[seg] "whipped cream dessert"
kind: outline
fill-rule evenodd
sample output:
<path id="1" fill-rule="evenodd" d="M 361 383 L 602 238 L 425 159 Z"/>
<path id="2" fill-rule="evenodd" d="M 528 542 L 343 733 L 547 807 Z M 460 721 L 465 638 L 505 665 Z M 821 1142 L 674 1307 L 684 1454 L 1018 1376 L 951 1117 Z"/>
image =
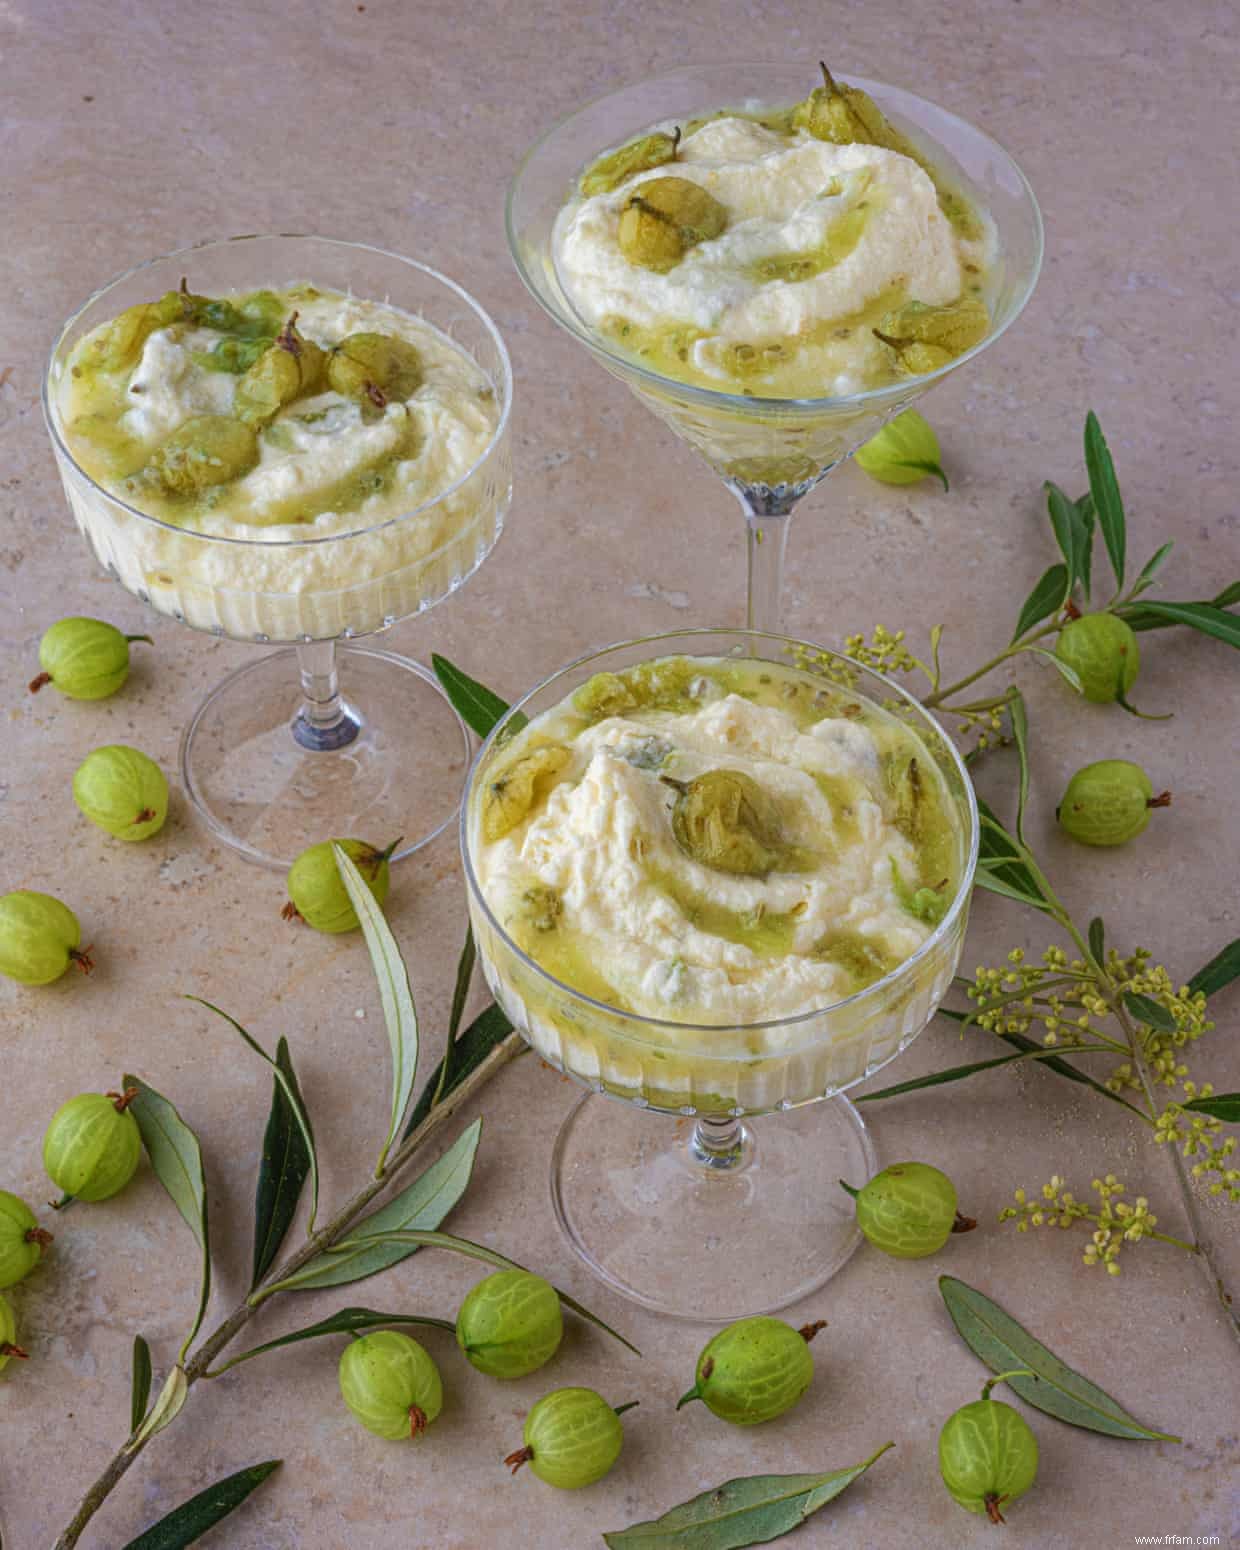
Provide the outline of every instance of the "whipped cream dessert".
<path id="1" fill-rule="evenodd" d="M 983 295 L 995 245 L 991 225 L 879 111 L 869 96 L 826 75 L 825 83 L 794 109 L 724 111 L 700 123 L 657 125 L 591 164 L 556 221 L 552 257 L 561 285 L 586 325 L 651 369 L 679 380 L 723 391 L 778 398 L 841 397 L 940 367 L 986 335 L 990 321 Z"/>
<path id="2" fill-rule="evenodd" d="M 430 602 L 465 574 L 495 540 L 506 494 L 503 478 L 469 479 L 497 434 L 502 408 L 493 385 L 472 357 L 424 320 L 377 301 L 296 284 L 224 297 L 197 297 L 187 288 L 125 312 L 80 338 L 52 387 L 52 413 L 78 469 L 61 466 L 74 516 L 122 583 L 161 609 L 217 633 L 285 639 L 367 633 Z"/>
<path id="3" fill-rule="evenodd" d="M 608 1007 L 664 1021 L 734 1028 L 818 1011 L 889 974 L 921 947 L 949 907 L 959 886 L 963 841 L 935 762 L 909 727 L 865 699 L 808 673 L 755 660 L 668 658 L 591 679 L 561 704 L 539 716 L 500 749 L 475 783 L 468 820 L 478 888 L 506 934 L 548 974 Z M 538 1042 L 539 1009 L 532 1006 L 521 1020 Z M 753 1054 L 780 1045 L 758 1038 Z M 659 1035 L 675 1048 L 674 1027 Z"/>

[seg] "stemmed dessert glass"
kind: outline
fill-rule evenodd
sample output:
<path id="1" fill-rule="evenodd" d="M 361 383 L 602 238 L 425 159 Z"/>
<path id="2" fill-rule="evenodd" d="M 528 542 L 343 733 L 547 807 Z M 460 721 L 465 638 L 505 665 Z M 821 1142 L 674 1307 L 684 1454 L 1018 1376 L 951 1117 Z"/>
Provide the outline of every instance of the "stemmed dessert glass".
<path id="1" fill-rule="evenodd" d="M 350 644 L 431 607 L 463 584 L 496 544 L 511 498 L 510 410 L 512 377 L 506 348 L 492 320 L 461 287 L 422 263 L 363 244 L 301 235 L 266 235 L 205 242 L 138 265 L 96 292 L 67 322 L 53 349 L 44 385 L 44 412 L 70 508 L 102 566 L 142 602 L 210 636 L 286 646 L 234 671 L 199 705 L 183 735 L 180 758 L 183 786 L 194 807 L 217 837 L 260 865 L 286 867 L 305 845 L 335 834 L 384 844 L 403 836 L 394 860 L 409 855 L 440 833 L 455 816 L 471 746 L 468 733 L 427 668 L 394 652 Z M 197 293 L 218 295 L 302 281 L 391 305 L 424 320 L 474 360 L 496 411 L 495 429 L 474 464 L 433 499 L 398 515 L 329 536 L 275 542 L 195 533 L 138 510 L 97 484 L 73 457 L 59 416 L 58 389 L 77 340 L 124 309 L 177 287 L 184 275 Z"/>
<path id="2" fill-rule="evenodd" d="M 514 706 L 492 732 L 474 762 L 462 807 L 461 837 L 473 932 L 487 982 L 506 1014 L 543 1059 L 590 1089 L 572 1108 L 558 1136 L 552 1162 L 552 1196 L 558 1219 L 571 1244 L 593 1272 L 626 1297 L 662 1313 L 712 1323 L 788 1306 L 821 1285 L 845 1263 L 858 1242 L 852 1203 L 838 1185 L 842 1177 L 857 1186 L 874 1172 L 874 1149 L 856 1108 L 843 1094 L 898 1055 L 929 1022 L 950 985 L 962 945 L 978 846 L 977 808 L 970 780 L 955 748 L 920 704 L 891 681 L 834 653 L 782 636 L 746 631 L 692 630 L 639 639 L 603 649 L 563 668 Z M 743 1026 L 692 1025 L 632 1014 L 592 998 L 551 976 L 509 936 L 482 892 L 476 860 L 479 795 L 511 735 L 594 676 L 665 656 L 757 658 L 821 675 L 825 683 L 882 704 L 914 731 L 941 774 L 959 835 L 960 883 L 950 909 L 920 948 L 893 972 L 835 1004 L 795 1017 Z"/>
<path id="3" fill-rule="evenodd" d="M 595 157 L 655 124 L 677 124 L 725 108 L 792 105 L 815 83 L 804 63 L 696 65 L 646 79 L 594 99 L 546 132 L 525 155 L 511 184 L 507 210 L 508 239 L 517 268 L 536 300 L 674 430 L 707 459 L 740 503 L 747 530 L 749 628 L 776 631 L 780 625 L 783 568 L 789 521 L 798 501 L 900 410 L 999 338 L 1022 311 L 1036 283 L 1043 251 L 1041 215 L 1029 184 L 1013 159 L 989 137 L 956 116 L 902 89 L 850 76 L 946 177 L 991 218 L 998 252 L 983 289 L 993 323 L 985 339 L 936 371 L 843 397 L 776 399 L 727 393 L 680 382 L 643 366 L 589 326 L 575 309 L 556 272 L 552 241 L 556 220 L 575 187 L 577 176 Z"/>

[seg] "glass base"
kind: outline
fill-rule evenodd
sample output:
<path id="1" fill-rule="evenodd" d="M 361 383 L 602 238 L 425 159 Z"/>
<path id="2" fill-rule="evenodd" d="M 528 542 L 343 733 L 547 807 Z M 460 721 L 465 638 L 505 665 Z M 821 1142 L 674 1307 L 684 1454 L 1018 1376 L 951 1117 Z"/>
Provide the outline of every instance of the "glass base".
<path id="1" fill-rule="evenodd" d="M 220 683 L 198 709 L 181 738 L 181 781 L 194 809 L 218 839 L 259 864 L 284 870 L 306 846 L 330 837 L 356 837 L 382 847 L 403 836 L 392 860 L 409 856 L 440 834 L 455 819 L 471 754 L 470 735 L 427 668 L 393 653 L 369 648 L 340 648 L 337 657 L 344 716 L 332 736 L 322 737 L 307 726 L 296 648 L 279 650 L 241 668 Z"/>
<path id="2" fill-rule="evenodd" d="M 874 1146 L 856 1108 L 845 1097 L 744 1121 L 731 1144 L 713 1153 L 701 1144 L 701 1127 L 603 1097 L 586 1095 L 573 1107 L 558 1136 L 552 1162 L 552 1197 L 557 1219 L 574 1249 L 596 1275 L 625 1297 L 659 1313 L 696 1322 L 719 1323 L 787 1307 L 818 1289 L 845 1264 L 860 1241 L 852 1201 L 838 1185 L 841 1177 L 858 1187 L 875 1172 Z"/>

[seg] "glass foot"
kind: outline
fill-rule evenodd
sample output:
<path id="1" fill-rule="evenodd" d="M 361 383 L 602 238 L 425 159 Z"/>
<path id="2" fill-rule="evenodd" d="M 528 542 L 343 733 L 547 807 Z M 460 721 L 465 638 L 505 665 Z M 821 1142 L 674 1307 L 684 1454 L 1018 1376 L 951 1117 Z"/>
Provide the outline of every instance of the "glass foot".
<path id="1" fill-rule="evenodd" d="M 471 754 L 471 737 L 426 667 L 385 650 L 341 647 L 337 655 L 340 697 L 334 731 L 318 732 L 308 723 L 296 648 L 275 651 L 239 669 L 217 686 L 197 711 L 183 735 L 180 757 L 182 784 L 196 812 L 219 839 L 254 862 L 284 870 L 306 846 L 330 837 L 356 837 L 381 846 L 403 837 L 392 859 L 407 857 L 441 833 L 455 819 Z"/>
<path id="2" fill-rule="evenodd" d="M 719 1127 L 674 1119 L 602 1097 L 587 1094 L 574 1106 L 559 1133 L 552 1161 L 552 1196 L 557 1219 L 575 1250 L 596 1275 L 625 1297 L 667 1316 L 717 1324 L 790 1306 L 823 1285 L 847 1261 L 860 1241 L 852 1202 L 838 1184 L 841 1177 L 857 1186 L 875 1171 L 874 1149 L 857 1110 L 845 1097 Z"/>

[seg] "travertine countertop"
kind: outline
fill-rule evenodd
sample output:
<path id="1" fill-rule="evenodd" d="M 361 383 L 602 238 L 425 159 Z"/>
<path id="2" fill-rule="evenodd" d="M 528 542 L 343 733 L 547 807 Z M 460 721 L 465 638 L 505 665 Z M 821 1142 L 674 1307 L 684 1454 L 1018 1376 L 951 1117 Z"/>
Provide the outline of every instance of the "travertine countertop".
<path id="1" fill-rule="evenodd" d="M 307 229 L 372 241 L 445 268 L 493 311 L 516 363 L 517 497 L 503 544 L 463 594 L 389 635 L 393 648 L 426 658 L 433 646 L 513 695 L 593 644 L 681 625 L 741 622 L 743 542 L 734 507 L 712 474 L 535 308 L 504 251 L 501 204 L 510 168 L 534 134 L 582 99 L 648 70 L 722 56 L 793 56 L 903 83 L 980 123 L 1022 160 L 1047 215 L 1047 267 L 1028 313 L 1000 344 L 928 400 L 954 486 L 889 490 L 847 467 L 805 503 L 793 531 L 788 627 L 829 645 L 880 620 L 918 636 L 941 620 L 950 661 L 965 668 L 1004 643 L 1018 602 L 1053 555 L 1038 492 L 1044 477 L 1082 488 L 1080 430 L 1088 407 L 1100 413 L 1122 476 L 1136 561 L 1173 536 L 1164 596 L 1203 597 L 1240 573 L 1235 336 L 1240 215 L 1233 194 L 1239 44 L 1234 7 L 1198 0 L 1176 7 L 930 0 L 926 5 L 586 4 L 221 1 L 1 0 L 0 177 L 6 231 L 0 260 L 0 639 L 7 710 L 0 785 L 1 887 L 46 887 L 72 902 L 97 950 L 98 972 L 34 992 L 0 981 L 0 1184 L 41 1203 L 40 1134 L 59 1102 L 136 1069 L 176 1101 L 204 1141 L 216 1242 L 216 1312 L 244 1291 L 253 1177 L 269 1089 L 264 1071 L 181 994 L 222 1003 L 268 1045 L 288 1034 L 316 1122 L 327 1201 L 359 1182 L 381 1125 L 387 1060 L 372 979 L 358 939 L 313 937 L 280 922 L 281 882 L 212 843 L 179 798 L 159 838 L 127 849 L 78 818 L 68 779 L 91 745 L 134 741 L 172 769 L 180 730 L 206 690 L 252 651 L 157 620 L 97 572 L 68 517 L 38 408 L 41 366 L 59 322 L 95 285 L 136 260 L 212 234 Z M 1001 1538 L 1047 1550 L 1131 1544 L 1136 1534 L 1218 1535 L 1195 1543 L 1240 1543 L 1237 1349 L 1202 1279 L 1176 1249 L 1143 1244 L 1116 1282 L 1080 1266 L 1081 1237 L 1019 1237 L 994 1222 L 1011 1189 L 1063 1173 L 1080 1193 L 1108 1167 L 1150 1197 L 1171 1232 L 1181 1224 L 1167 1163 L 1120 1113 L 1039 1072 L 1000 1072 L 870 1111 L 881 1155 L 926 1157 L 950 1170 L 982 1228 L 924 1264 L 861 1253 L 799 1313 L 828 1318 L 814 1389 L 794 1413 L 750 1432 L 670 1407 L 688 1383 L 701 1332 L 639 1313 L 594 1284 L 557 1235 L 546 1188 L 551 1142 L 574 1091 L 531 1058 L 507 1069 L 480 1099 L 487 1125 L 475 1184 L 450 1225 L 535 1265 L 626 1329 L 646 1353 L 640 1362 L 576 1325 L 554 1367 L 508 1387 L 482 1379 L 437 1340 L 451 1395 L 430 1439 L 415 1451 L 379 1442 L 342 1410 L 329 1347 L 301 1346 L 195 1390 L 188 1411 L 128 1475 L 81 1543 L 112 1550 L 211 1479 L 270 1456 L 285 1466 L 210 1542 L 245 1549 L 576 1550 L 734 1474 L 844 1467 L 891 1437 L 897 1449 L 792 1542 L 902 1550 L 988 1544 L 997 1531 L 957 1509 L 938 1484 L 933 1440 L 944 1417 L 976 1393 L 983 1371 L 950 1330 L 934 1281 L 946 1269 L 996 1296 L 1141 1416 L 1184 1436 L 1184 1446 L 1116 1443 L 1035 1416 L 1042 1475 Z M 1102 911 L 1114 940 L 1148 944 L 1183 978 L 1238 932 L 1235 656 L 1202 637 L 1145 636 L 1140 703 L 1176 719 L 1150 723 L 1072 701 L 1052 672 L 1021 668 L 1036 733 L 1031 834 L 1081 915 Z M 5 1550 L 46 1550 L 127 1426 L 130 1342 L 142 1331 L 166 1371 L 193 1305 L 195 1268 L 186 1231 L 146 1168 L 125 1195 L 62 1219 L 52 1261 L 13 1292 L 32 1360 L 0 1380 L 0 1530 Z M 640 1400 L 620 1465 L 599 1488 L 565 1495 L 499 1467 L 534 1397 L 567 1381 Z M 463 893 L 452 839 L 399 869 L 389 916 L 410 959 L 429 1051 L 437 1054 L 461 932 Z M 1138 757 L 1176 801 L 1138 844 L 1112 853 L 1077 850 L 1055 833 L 1053 807 L 1072 768 L 1097 756 Z M 154 633 L 124 692 L 98 705 L 24 693 L 43 628 L 74 611 Z M 378 1283 L 271 1312 L 267 1332 L 350 1302 L 452 1315 L 475 1267 L 423 1253 Z M 977 906 L 965 966 L 1043 939 L 1016 906 L 986 897 Z M 1240 1087 L 1234 990 L 1196 1064 L 1222 1090 Z M 902 1077 L 966 1059 L 954 1027 L 937 1022 L 898 1065 Z M 1240 1216 L 1206 1203 L 1233 1283 L 1240 1283 Z M 1001 755 L 980 778 L 1001 799 L 1013 772 Z"/>

